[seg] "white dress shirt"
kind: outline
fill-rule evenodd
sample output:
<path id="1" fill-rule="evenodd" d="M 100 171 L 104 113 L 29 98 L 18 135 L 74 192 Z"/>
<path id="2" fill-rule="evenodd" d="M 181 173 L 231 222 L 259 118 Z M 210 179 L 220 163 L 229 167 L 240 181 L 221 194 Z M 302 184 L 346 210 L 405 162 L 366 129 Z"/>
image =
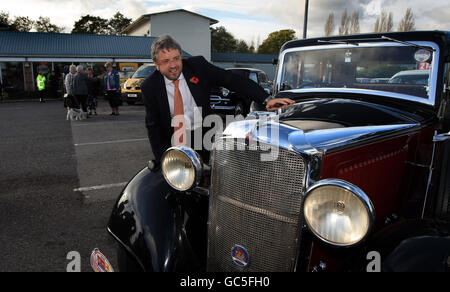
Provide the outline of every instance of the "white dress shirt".
<path id="1" fill-rule="evenodd" d="M 200 110 L 197 106 L 195 101 L 191 93 L 183 73 L 181 73 L 178 79 L 179 80 L 179 89 L 181 93 L 183 101 L 184 114 L 186 123 L 186 130 L 194 130 L 202 126 L 202 114 Z M 174 116 L 174 94 L 175 86 L 172 80 L 169 79 L 164 76 L 164 77 L 171 117 L 172 119 Z"/>

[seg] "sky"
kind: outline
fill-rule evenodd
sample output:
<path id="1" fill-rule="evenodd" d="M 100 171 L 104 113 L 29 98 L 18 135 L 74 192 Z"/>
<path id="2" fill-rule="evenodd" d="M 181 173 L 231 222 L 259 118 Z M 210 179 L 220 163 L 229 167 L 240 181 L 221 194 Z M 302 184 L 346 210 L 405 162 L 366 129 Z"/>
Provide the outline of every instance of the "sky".
<path id="1" fill-rule="evenodd" d="M 260 44 L 272 32 L 284 29 L 292 29 L 296 31 L 297 38 L 302 38 L 305 6 L 305 0 L 205 0 L 201 1 L 185 0 L 170 0 L 164 1 L 142 0 L 20 0 L 10 1 L 2 0 L 0 11 L 8 12 L 11 18 L 18 16 L 27 16 L 34 20 L 40 16 L 49 17 L 52 23 L 66 28 L 64 32 L 70 33 L 74 23 L 83 16 L 88 14 L 108 19 L 118 12 L 134 20 L 144 14 L 177 9 L 185 9 L 220 21 L 214 27 L 223 26 L 238 39 L 242 39 L 249 43 Z M 307 37 L 319 37 L 323 35 L 325 22 L 330 12 L 334 13 L 336 26 L 335 35 L 342 12 L 346 10 L 350 14 L 358 10 L 360 17 L 360 33 L 372 32 L 377 17 L 382 11 L 393 12 L 394 29 L 396 29 L 407 8 L 412 8 L 417 30 L 450 30 L 450 0 L 442 0 L 427 1 L 421 0 L 355 0 L 351 1 L 339 0 L 310 0 L 309 5 Z"/>

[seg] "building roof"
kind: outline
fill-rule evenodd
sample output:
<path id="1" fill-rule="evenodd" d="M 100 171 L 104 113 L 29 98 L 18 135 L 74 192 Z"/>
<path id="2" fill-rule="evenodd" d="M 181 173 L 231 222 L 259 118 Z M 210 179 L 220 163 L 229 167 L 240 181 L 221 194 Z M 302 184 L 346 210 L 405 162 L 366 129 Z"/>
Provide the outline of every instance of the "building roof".
<path id="1" fill-rule="evenodd" d="M 191 14 L 195 16 L 196 16 L 208 19 L 210 21 L 210 25 L 213 25 L 218 23 L 219 21 L 190 11 L 182 9 L 177 9 L 175 10 L 171 10 L 159 12 L 148 14 L 143 15 L 134 21 L 124 29 L 120 32 L 122 33 L 126 33 L 131 29 L 137 25 L 139 25 L 142 21 L 149 20 L 153 15 L 157 15 L 169 13 L 178 12 L 183 12 Z"/>
<path id="2" fill-rule="evenodd" d="M 274 54 L 261 54 L 241 53 L 211 53 L 211 59 L 213 62 L 236 63 L 263 63 L 272 64 L 274 59 L 278 58 L 278 56 Z"/>
<path id="3" fill-rule="evenodd" d="M 104 35 L 82 34 L 48 33 L 27 32 L 5 31 L 0 31 L 0 57 L 57 58 L 105 58 L 144 59 L 148 60 L 151 59 L 151 46 L 155 38 L 151 37 L 140 37 L 124 36 Z M 185 51 L 182 55 L 189 56 Z"/>

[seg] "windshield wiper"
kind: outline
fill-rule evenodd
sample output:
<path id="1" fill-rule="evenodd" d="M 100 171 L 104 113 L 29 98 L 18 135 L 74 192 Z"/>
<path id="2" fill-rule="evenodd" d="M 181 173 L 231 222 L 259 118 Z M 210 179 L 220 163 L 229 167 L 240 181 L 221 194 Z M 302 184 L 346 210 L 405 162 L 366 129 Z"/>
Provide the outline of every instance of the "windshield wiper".
<path id="1" fill-rule="evenodd" d="M 384 36 L 380 37 L 382 38 L 374 38 L 354 39 L 333 40 L 318 40 L 317 42 L 321 43 L 342 44 L 347 44 L 352 45 L 359 46 L 359 44 L 353 42 L 364 41 L 370 41 L 377 40 L 383 39 L 381 40 L 386 40 L 402 44 L 417 48 L 423 49 L 431 52 L 435 52 L 436 50 L 432 48 L 424 46 L 417 45 L 413 43 L 409 42 L 402 41 L 388 37 Z"/>
<path id="2" fill-rule="evenodd" d="M 324 43 L 339 44 L 343 44 L 359 46 L 359 44 L 358 43 L 354 43 L 347 41 L 331 40 L 317 40 L 318 43 Z"/>
<path id="3" fill-rule="evenodd" d="M 417 45 L 413 43 L 402 41 L 388 37 L 384 36 L 383 36 L 380 38 L 394 42 L 395 42 L 403 44 L 413 47 L 423 49 L 431 52 L 435 52 L 436 50 L 432 48 L 423 46 Z"/>

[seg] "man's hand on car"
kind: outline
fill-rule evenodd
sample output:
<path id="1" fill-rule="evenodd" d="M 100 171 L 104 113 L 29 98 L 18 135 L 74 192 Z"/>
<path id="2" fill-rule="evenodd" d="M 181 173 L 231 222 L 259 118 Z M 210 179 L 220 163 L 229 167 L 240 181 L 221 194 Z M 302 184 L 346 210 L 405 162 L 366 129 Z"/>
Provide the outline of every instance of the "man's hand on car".
<path id="1" fill-rule="evenodd" d="M 296 102 L 288 98 L 275 98 L 273 99 L 269 99 L 267 102 L 266 109 L 269 110 L 277 110 L 283 108 L 285 108 L 295 103 Z"/>

